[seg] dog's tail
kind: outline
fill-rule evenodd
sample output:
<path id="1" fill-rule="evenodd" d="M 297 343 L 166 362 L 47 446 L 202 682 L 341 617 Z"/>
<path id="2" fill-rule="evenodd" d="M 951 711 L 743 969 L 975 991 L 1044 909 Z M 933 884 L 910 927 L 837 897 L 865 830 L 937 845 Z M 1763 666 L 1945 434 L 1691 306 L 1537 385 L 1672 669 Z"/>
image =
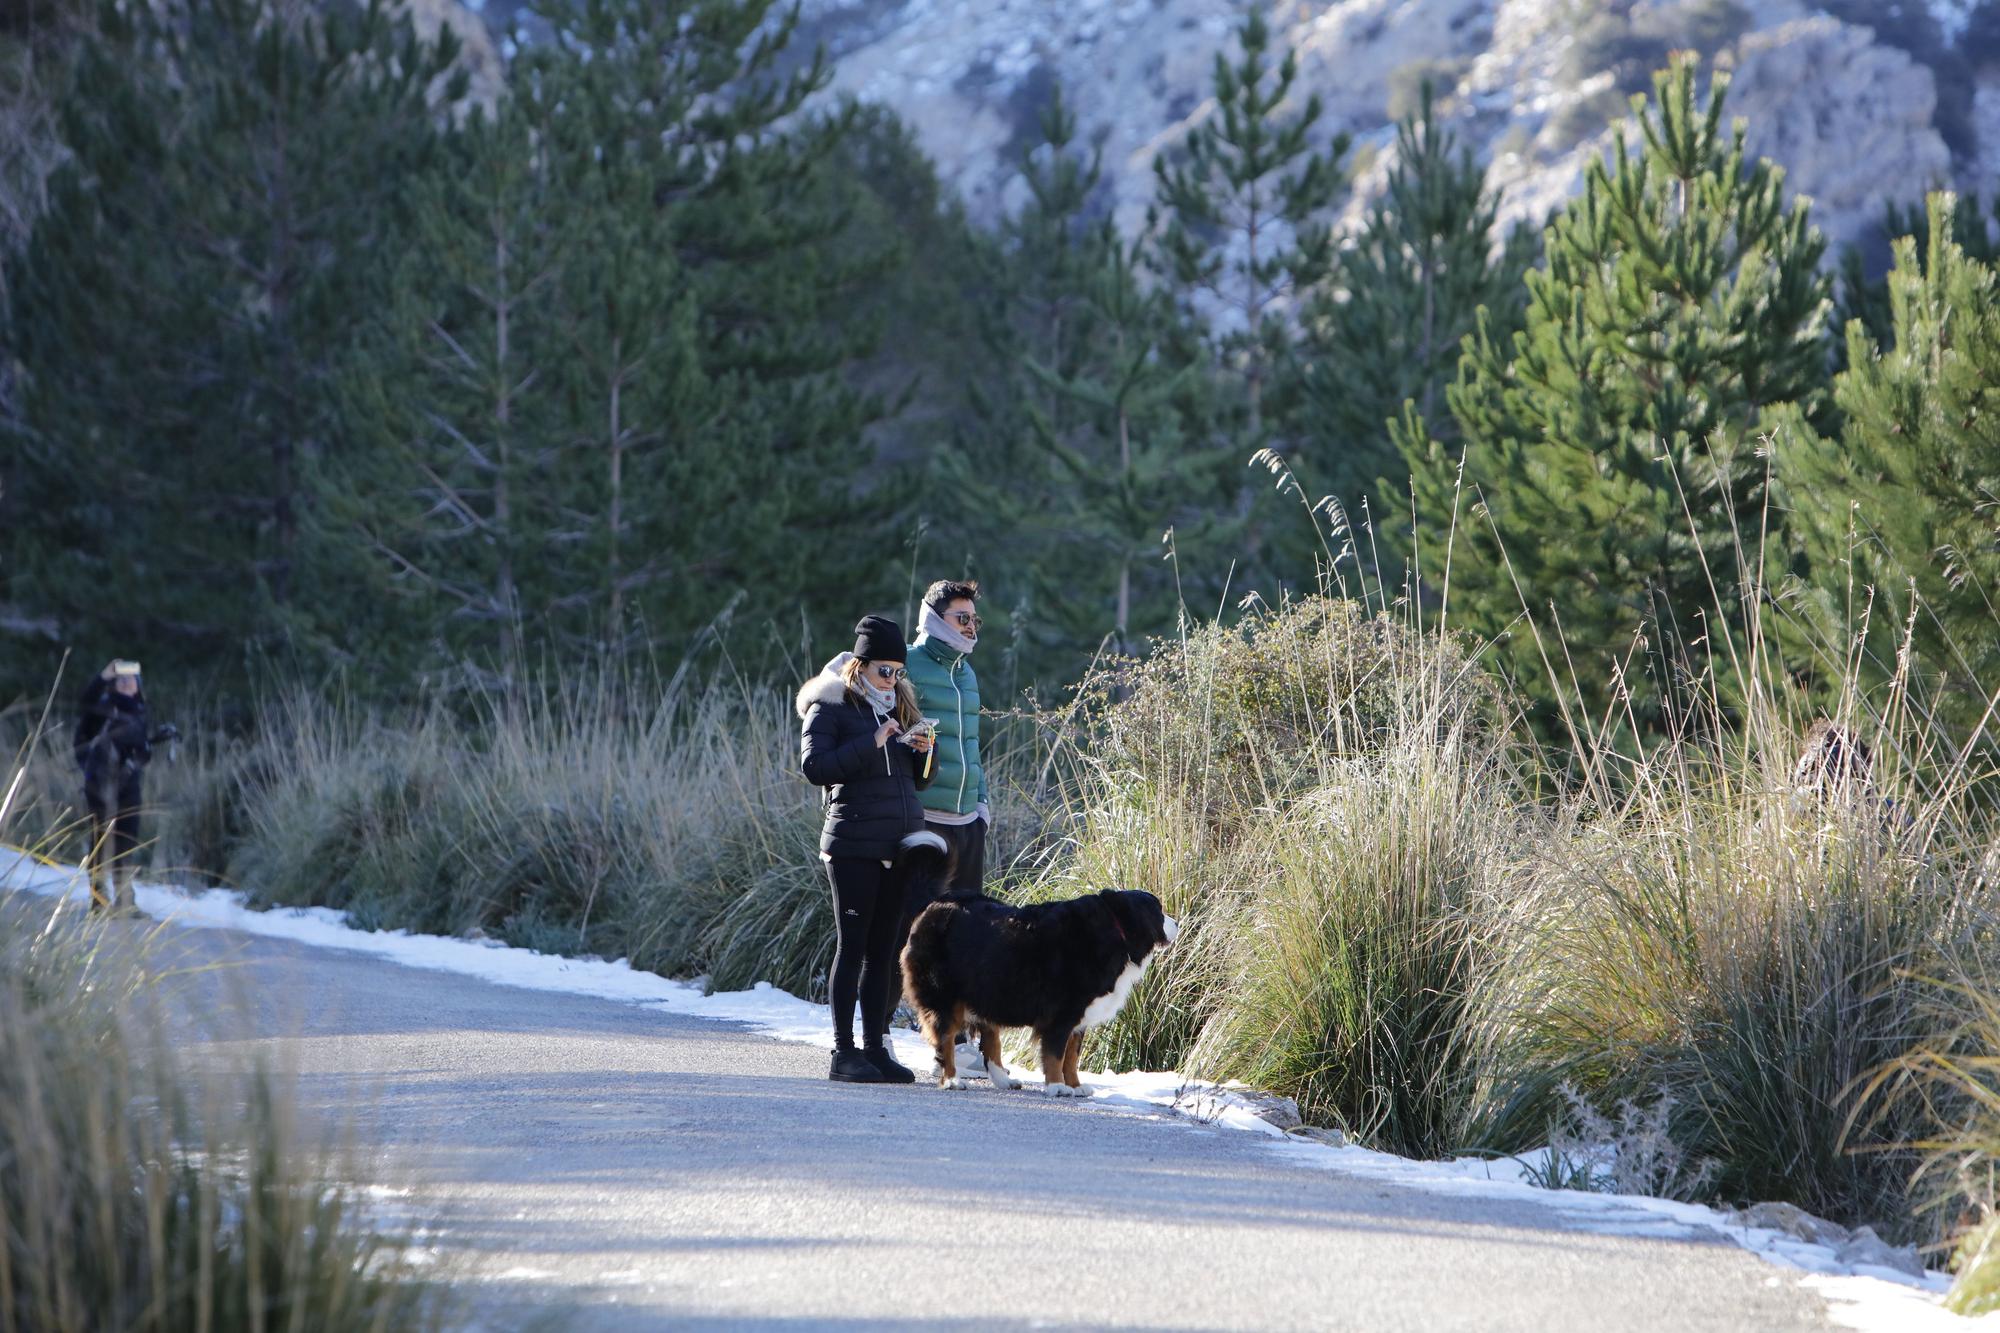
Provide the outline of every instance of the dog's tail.
<path id="1" fill-rule="evenodd" d="M 956 868 L 956 854 L 944 837 L 934 831 L 922 830 L 907 835 L 902 839 L 891 875 L 901 890 L 900 898 L 906 918 L 912 918 L 927 905 L 941 896 L 951 881 Z"/>

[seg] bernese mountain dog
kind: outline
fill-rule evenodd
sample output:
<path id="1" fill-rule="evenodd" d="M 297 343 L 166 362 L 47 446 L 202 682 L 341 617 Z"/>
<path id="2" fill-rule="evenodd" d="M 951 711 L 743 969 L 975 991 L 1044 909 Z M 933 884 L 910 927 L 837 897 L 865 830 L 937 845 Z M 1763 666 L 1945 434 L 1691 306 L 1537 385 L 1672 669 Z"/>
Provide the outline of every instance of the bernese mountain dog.
<path id="1" fill-rule="evenodd" d="M 1083 1031 L 1114 1019 L 1156 951 L 1173 943 L 1180 929 L 1152 893 L 1107 890 L 1067 901 L 1016 907 L 978 894 L 952 893 L 933 902 L 916 917 L 902 955 L 905 990 L 936 1057 L 940 1088 L 965 1088 L 956 1068 L 954 1041 L 961 1029 L 974 1028 L 995 1089 L 1020 1088 L 1002 1061 L 998 1032 L 1007 1027 L 1031 1028 L 1039 1041 L 1046 1092 L 1054 1096 L 1085 1096 L 1077 1070 Z M 905 854 L 921 861 L 926 853 L 911 847 Z"/>

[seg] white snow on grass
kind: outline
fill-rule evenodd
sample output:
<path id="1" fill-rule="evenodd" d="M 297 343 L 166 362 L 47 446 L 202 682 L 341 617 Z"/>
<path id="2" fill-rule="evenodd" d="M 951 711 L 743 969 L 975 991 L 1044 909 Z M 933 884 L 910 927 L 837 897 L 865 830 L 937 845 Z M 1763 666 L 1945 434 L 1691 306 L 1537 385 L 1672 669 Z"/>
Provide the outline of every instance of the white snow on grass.
<path id="1" fill-rule="evenodd" d="M 1967 26 L 1979 0 L 1929 0 L 1929 8 L 1942 33 L 1947 44 L 1956 44 Z"/>
<path id="2" fill-rule="evenodd" d="M 1303 1169 L 1322 1169 L 1428 1192 L 1525 1202 L 1557 1211 L 1571 1226 L 1602 1233 L 1687 1240 L 1721 1235 L 1768 1260 L 1809 1274 L 1806 1283 L 1828 1300 L 1835 1322 L 1870 1333 L 1889 1330 L 1964 1329 L 1969 1321 L 1944 1311 L 1937 1299 L 1950 1283 L 1940 1272 L 1916 1278 L 1896 1270 L 1844 1264 L 1831 1249 L 1774 1230 L 1738 1226 L 1710 1207 L 1661 1199 L 1545 1189 L 1530 1183 L 1530 1154 L 1509 1158 L 1418 1161 L 1353 1146 L 1338 1146 L 1286 1133 L 1258 1116 L 1249 1100 L 1229 1088 L 1191 1081 L 1175 1073 L 1085 1073 L 1083 1081 L 1096 1103 L 1116 1110 L 1264 1135 L 1271 1149 Z M 827 1047 L 832 1027 L 828 1010 L 764 983 L 742 992 L 704 994 L 701 983 L 670 980 L 617 961 L 549 955 L 488 941 L 354 929 L 340 912 L 324 908 L 250 909 L 242 894 L 222 889 L 190 893 L 168 886 L 139 884 L 134 895 L 144 915 L 187 929 L 222 929 L 373 956 L 405 966 L 462 975 L 505 986 L 631 1003 L 692 1017 L 742 1023 L 776 1039 Z M 87 904 L 88 887 L 80 872 L 0 848 L 0 887 Z M 899 1059 L 920 1071 L 933 1066 L 929 1049 L 916 1033 L 893 1035 Z M 1022 1093 L 997 1094 L 981 1079 L 958 1096 L 1033 1095 L 1042 1087 L 1032 1070 L 1012 1069 L 1025 1085 Z M 2000 1327 L 2000 1315 L 1977 1321 Z"/>

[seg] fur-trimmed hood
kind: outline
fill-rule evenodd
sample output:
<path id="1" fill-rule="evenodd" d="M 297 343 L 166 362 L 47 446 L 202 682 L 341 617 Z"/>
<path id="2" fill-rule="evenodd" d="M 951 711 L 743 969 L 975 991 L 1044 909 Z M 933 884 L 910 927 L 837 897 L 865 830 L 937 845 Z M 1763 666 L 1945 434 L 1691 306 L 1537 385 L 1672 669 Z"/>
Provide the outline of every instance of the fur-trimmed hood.
<path id="1" fill-rule="evenodd" d="M 850 692 L 840 672 L 854 655 L 851 651 L 843 651 L 825 665 L 820 673 L 806 681 L 798 690 L 795 700 L 795 712 L 802 721 L 813 704 L 831 705 L 839 703 L 850 696 Z"/>

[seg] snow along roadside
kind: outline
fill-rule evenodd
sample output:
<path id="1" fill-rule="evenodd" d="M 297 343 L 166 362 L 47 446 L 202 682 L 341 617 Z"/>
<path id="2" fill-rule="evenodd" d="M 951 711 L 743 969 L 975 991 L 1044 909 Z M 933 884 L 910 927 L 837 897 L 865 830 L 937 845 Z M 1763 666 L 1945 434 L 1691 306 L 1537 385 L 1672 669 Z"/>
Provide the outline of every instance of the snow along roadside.
<path id="1" fill-rule="evenodd" d="M 1944 1311 L 1937 1301 L 1949 1279 L 1935 1272 L 1916 1279 L 1894 1269 L 1842 1263 L 1832 1249 L 1771 1230 L 1737 1226 L 1709 1207 L 1650 1198 L 1543 1189 L 1527 1182 L 1529 1155 L 1495 1160 L 1468 1158 L 1429 1162 L 1290 1136 L 1257 1116 L 1247 1100 L 1228 1089 L 1190 1081 L 1173 1072 L 1085 1073 L 1083 1082 L 1099 1104 L 1194 1126 L 1211 1125 L 1268 1136 L 1270 1149 L 1304 1169 L 1325 1169 L 1433 1193 L 1527 1201 L 1557 1211 L 1571 1227 L 1613 1234 L 1683 1239 L 1719 1234 L 1775 1263 L 1808 1273 L 1807 1284 L 1828 1300 L 1831 1319 L 1847 1327 L 1884 1333 L 1967 1329 L 1971 1322 Z M 742 1023 L 780 1040 L 827 1046 L 831 1025 L 828 1010 L 761 982 L 748 991 L 704 994 L 701 986 L 635 970 L 625 962 L 548 955 L 499 943 L 352 928 L 343 913 L 324 908 L 250 909 L 241 893 L 218 889 L 191 894 L 169 886 L 137 884 L 136 901 L 143 914 L 181 928 L 230 930 L 318 947 L 366 954 L 404 966 L 463 975 L 499 985 L 630 1003 L 692 1017 Z M 0 848 L 0 888 L 87 903 L 88 886 L 77 868 L 45 863 L 12 849 Z M 899 1059 L 920 1070 L 932 1066 L 929 1049 L 915 1032 L 893 1033 Z M 1031 1071 L 1017 1070 L 1030 1090 L 1038 1084 Z M 1977 1321 L 2000 1328 L 2000 1315 Z M 967 1095 L 992 1095 L 978 1084 Z"/>

